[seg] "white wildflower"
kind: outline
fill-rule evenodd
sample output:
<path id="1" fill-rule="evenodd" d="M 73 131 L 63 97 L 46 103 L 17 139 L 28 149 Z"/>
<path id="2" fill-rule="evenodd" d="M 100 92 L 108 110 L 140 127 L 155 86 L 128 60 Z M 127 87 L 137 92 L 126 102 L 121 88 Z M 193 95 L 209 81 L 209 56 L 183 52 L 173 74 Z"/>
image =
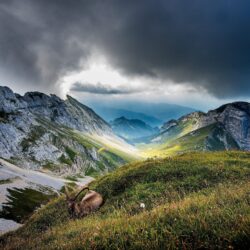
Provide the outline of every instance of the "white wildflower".
<path id="1" fill-rule="evenodd" d="M 140 203 L 140 208 L 144 208 L 143 209 L 145 208 L 145 203 Z"/>

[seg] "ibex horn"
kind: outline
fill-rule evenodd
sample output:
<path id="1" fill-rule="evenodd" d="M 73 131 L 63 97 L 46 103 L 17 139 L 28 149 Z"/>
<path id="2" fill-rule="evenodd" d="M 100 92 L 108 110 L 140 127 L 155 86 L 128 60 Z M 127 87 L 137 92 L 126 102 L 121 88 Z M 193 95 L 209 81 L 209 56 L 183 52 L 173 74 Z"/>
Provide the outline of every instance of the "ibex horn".
<path id="1" fill-rule="evenodd" d="M 78 193 L 73 200 L 75 201 L 77 199 L 81 192 L 82 192 L 86 189 L 90 190 L 89 189 L 89 187 L 87 186 L 85 187 L 78 192 Z"/>
<path id="2" fill-rule="evenodd" d="M 68 199 L 69 197 L 69 191 L 67 186 L 65 184 L 65 194 Z"/>

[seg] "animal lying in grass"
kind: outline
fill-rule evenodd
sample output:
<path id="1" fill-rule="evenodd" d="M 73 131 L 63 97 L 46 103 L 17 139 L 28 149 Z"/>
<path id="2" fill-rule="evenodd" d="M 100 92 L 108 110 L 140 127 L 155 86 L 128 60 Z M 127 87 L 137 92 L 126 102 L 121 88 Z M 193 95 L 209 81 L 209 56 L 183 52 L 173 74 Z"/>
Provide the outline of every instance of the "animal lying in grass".
<path id="1" fill-rule="evenodd" d="M 89 187 L 86 186 L 80 190 L 77 195 L 73 198 L 70 197 L 69 194 L 67 187 L 65 187 L 66 201 L 67 201 L 69 214 L 73 217 L 78 218 L 83 217 L 97 210 L 103 205 L 104 201 L 102 195 L 97 192 L 90 190 L 89 191 Z M 78 197 L 85 189 L 88 189 L 88 192 L 82 199 L 82 200 L 78 202 L 76 201 Z"/>

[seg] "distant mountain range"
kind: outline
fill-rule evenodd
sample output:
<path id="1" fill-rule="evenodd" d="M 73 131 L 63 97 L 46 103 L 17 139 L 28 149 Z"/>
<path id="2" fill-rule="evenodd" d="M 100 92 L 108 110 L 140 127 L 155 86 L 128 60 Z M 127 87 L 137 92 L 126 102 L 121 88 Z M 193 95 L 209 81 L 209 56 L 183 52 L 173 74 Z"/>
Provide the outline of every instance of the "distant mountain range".
<path id="1" fill-rule="evenodd" d="M 131 142 L 136 139 L 143 137 L 147 137 L 157 133 L 160 131 L 157 127 L 153 128 L 149 125 L 144 122 L 144 121 L 137 119 L 128 119 L 124 117 L 120 117 L 111 122 L 110 123 L 113 130 L 116 134 L 122 137 Z"/>
<path id="2" fill-rule="evenodd" d="M 108 171 L 134 158 L 135 151 L 133 147 L 114 134 L 109 124 L 106 122 L 91 109 L 68 95 L 65 101 L 54 95 L 49 96 L 39 92 L 31 92 L 27 93 L 23 96 L 13 93 L 13 91 L 7 87 L 0 87 L 0 157 L 5 159 L 13 163 L 18 166 L 37 170 L 50 171 L 59 175 L 72 175 L 76 174 L 87 175 Z"/>
<path id="3" fill-rule="evenodd" d="M 153 127 L 162 125 L 164 121 L 172 119 L 176 119 L 184 115 L 196 111 L 191 108 L 178 105 L 163 103 L 158 103 L 160 104 L 155 103 L 137 102 L 128 102 L 123 104 L 117 104 L 115 107 L 103 104 L 95 103 L 89 105 L 94 109 L 96 113 L 102 117 L 108 122 L 116 119 L 123 116 L 129 119 L 138 119 L 143 121 Z"/>
<path id="4" fill-rule="evenodd" d="M 161 156 L 168 155 L 175 153 L 196 150 L 194 151 L 217 150 L 224 150 L 237 149 L 250 151 L 250 103 L 244 102 L 236 102 L 223 105 L 217 109 L 209 111 L 208 113 L 198 112 L 194 112 L 184 116 L 179 119 L 166 122 L 161 128 L 159 135 L 149 137 L 143 142 L 142 147 L 145 154 L 149 156 L 157 155 Z"/>
<path id="5" fill-rule="evenodd" d="M 46 171 L 51 171 L 59 175 L 71 175 L 75 174 L 90 175 L 108 171 L 122 164 L 138 157 L 137 149 L 125 142 L 121 137 L 131 142 L 137 143 L 144 156 L 163 155 L 168 155 L 172 153 L 195 150 L 226 150 L 231 149 L 250 150 L 250 104 L 245 102 L 237 102 L 224 105 L 207 113 L 195 112 L 185 115 L 178 119 L 172 119 L 164 123 L 159 130 L 139 119 L 131 119 L 122 116 L 112 121 L 111 126 L 91 109 L 68 95 L 65 101 L 54 95 L 49 96 L 38 92 L 30 92 L 22 96 L 16 94 L 10 89 L 6 87 L 0 87 L 0 157 L 22 167 Z M 159 104 L 160 110 L 155 110 L 155 115 L 164 114 L 162 104 Z M 150 116 L 143 116 L 144 118 L 151 119 L 151 123 L 157 122 Z M 153 112 L 152 108 L 145 106 L 149 111 L 149 115 Z M 134 115 L 139 113 L 130 112 L 126 114 Z M 136 109 L 141 110 L 140 104 Z M 157 107 L 154 103 L 151 107 Z"/>
<path id="6" fill-rule="evenodd" d="M 116 108 L 106 107 L 95 106 L 93 108 L 97 114 L 101 116 L 105 121 L 110 122 L 111 122 L 116 119 L 121 117 L 125 117 L 128 119 L 137 119 L 142 121 L 148 124 L 153 127 L 159 126 L 162 125 L 163 121 L 152 116 L 144 114 L 144 113 L 135 112 L 130 110 Z"/>

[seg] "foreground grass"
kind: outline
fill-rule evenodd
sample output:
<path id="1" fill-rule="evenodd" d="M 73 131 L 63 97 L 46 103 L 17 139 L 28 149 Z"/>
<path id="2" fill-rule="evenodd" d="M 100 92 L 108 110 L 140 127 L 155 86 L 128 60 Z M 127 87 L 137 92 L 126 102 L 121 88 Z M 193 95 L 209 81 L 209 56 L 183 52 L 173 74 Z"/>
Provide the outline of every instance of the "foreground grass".
<path id="1" fill-rule="evenodd" d="M 194 153 L 161 160 L 149 160 L 145 162 L 131 164 L 123 167 L 101 178 L 92 184 L 93 188 L 103 194 L 106 200 L 105 205 L 96 213 L 85 218 L 77 220 L 70 220 L 67 213 L 65 203 L 62 197 L 54 200 L 34 214 L 25 226 L 15 232 L 7 234 L 1 238 L 1 248 L 6 249 L 163 249 L 189 249 L 198 248 L 209 249 L 219 248 L 223 249 L 230 248 L 247 249 L 250 245 L 250 184 L 249 180 L 250 174 L 250 154 L 239 152 L 223 152 L 219 153 Z M 145 209 L 140 208 L 140 202 L 145 203 Z"/>

